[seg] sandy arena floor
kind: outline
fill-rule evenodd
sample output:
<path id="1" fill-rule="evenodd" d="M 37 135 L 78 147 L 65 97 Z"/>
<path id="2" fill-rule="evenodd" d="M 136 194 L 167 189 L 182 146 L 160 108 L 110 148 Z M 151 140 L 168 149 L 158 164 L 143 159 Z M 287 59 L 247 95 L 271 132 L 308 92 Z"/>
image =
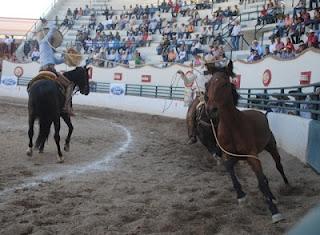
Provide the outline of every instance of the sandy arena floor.
<path id="1" fill-rule="evenodd" d="M 238 165 L 237 172 L 244 189 L 248 195 L 248 204 L 240 207 L 237 203 L 230 179 L 222 166 L 217 166 L 205 149 L 201 144 L 190 146 L 184 145 L 186 138 L 186 130 L 184 121 L 156 116 L 132 113 L 92 107 L 76 106 L 77 116 L 73 118 L 74 130 L 70 152 L 64 154 L 66 163 L 56 164 L 56 150 L 52 133 L 42 155 L 36 152 L 30 159 L 25 153 L 28 145 L 27 128 L 27 112 L 26 101 L 12 98 L 0 98 L 0 234 L 133 234 L 274 234 L 282 234 L 294 225 L 312 207 L 320 202 L 320 180 L 316 173 L 293 157 L 281 151 L 284 168 L 293 187 L 289 190 L 285 187 L 270 155 L 263 153 L 260 157 L 271 188 L 278 200 L 278 207 L 287 220 L 273 225 L 269 211 L 257 186 L 256 178 L 250 168 L 245 164 Z M 67 130 L 66 125 L 62 123 L 62 146 Z"/>

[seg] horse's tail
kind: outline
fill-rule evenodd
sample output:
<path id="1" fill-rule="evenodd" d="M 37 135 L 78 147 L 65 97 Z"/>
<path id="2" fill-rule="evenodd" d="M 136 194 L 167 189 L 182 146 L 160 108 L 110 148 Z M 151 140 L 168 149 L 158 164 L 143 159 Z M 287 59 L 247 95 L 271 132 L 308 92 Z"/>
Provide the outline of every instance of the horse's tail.
<path id="1" fill-rule="evenodd" d="M 50 133 L 50 130 L 52 122 L 52 118 L 50 117 L 50 113 L 51 113 L 48 105 L 42 105 L 42 103 L 40 103 L 38 104 L 42 107 L 38 107 L 39 113 L 39 117 L 38 115 L 39 121 L 39 132 L 35 145 L 35 147 L 39 149 L 42 146 L 44 146 L 45 142 L 48 138 Z"/>

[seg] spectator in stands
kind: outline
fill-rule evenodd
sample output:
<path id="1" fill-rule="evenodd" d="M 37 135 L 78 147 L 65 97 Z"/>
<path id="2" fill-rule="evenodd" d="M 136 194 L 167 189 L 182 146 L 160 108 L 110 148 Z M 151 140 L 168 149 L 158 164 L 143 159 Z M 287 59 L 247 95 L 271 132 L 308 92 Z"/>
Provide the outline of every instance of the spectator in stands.
<path id="1" fill-rule="evenodd" d="M 239 50 L 240 37 L 241 33 L 241 28 L 240 21 L 238 20 L 236 20 L 231 32 L 231 41 L 233 49 L 234 50 Z"/>
<path id="2" fill-rule="evenodd" d="M 289 96 L 292 96 L 295 100 L 299 102 L 293 105 L 300 110 L 298 111 L 292 111 L 294 115 L 298 115 L 301 117 L 310 119 L 311 117 L 311 113 L 307 111 L 303 111 L 303 110 L 307 110 L 312 109 L 312 105 L 304 103 L 300 103 L 300 102 L 305 101 L 309 102 L 311 99 L 310 97 L 302 93 L 301 91 L 297 90 L 292 90 L 288 92 Z"/>
<path id="3" fill-rule="evenodd" d="M 265 48 L 263 55 L 264 58 L 270 55 L 271 55 L 270 50 L 270 48 L 268 44 Z"/>
<path id="4" fill-rule="evenodd" d="M 68 8 L 67 11 L 66 15 L 69 16 L 73 16 L 73 14 L 70 8 Z"/>
<path id="5" fill-rule="evenodd" d="M 174 49 L 172 47 L 170 50 L 169 48 L 168 56 L 168 60 L 166 61 L 171 62 L 175 62 L 177 57 L 177 55 Z"/>
<path id="6" fill-rule="evenodd" d="M 308 8 L 309 11 L 315 9 L 318 9 L 318 0 L 309 0 L 309 10 Z M 315 3 L 316 7 L 314 8 L 313 7 L 313 3 Z"/>
<path id="7" fill-rule="evenodd" d="M 79 18 L 79 14 L 78 16 L 79 12 L 78 8 L 75 8 L 73 12 L 73 19 L 76 20 Z"/>
<path id="8" fill-rule="evenodd" d="M 320 16 L 320 10 L 319 8 L 315 10 L 314 11 L 314 15 L 310 22 L 311 22 L 312 26 L 313 29 L 315 30 L 319 30 Z"/>
<path id="9" fill-rule="evenodd" d="M 286 47 L 282 49 L 280 53 L 280 58 L 288 60 L 289 59 L 294 59 L 295 57 L 295 55 L 293 50 L 290 46 L 289 48 Z"/>
<path id="10" fill-rule="evenodd" d="M 247 59 L 248 62 L 253 62 L 261 59 L 261 57 L 258 52 L 257 50 L 251 49 L 249 57 Z"/>
<path id="11" fill-rule="evenodd" d="M 40 53 L 38 49 L 36 48 L 34 48 L 32 53 L 31 56 L 31 60 L 34 61 L 38 61 L 40 57 Z"/>
<path id="12" fill-rule="evenodd" d="M 183 62 L 187 61 L 187 53 L 183 45 L 181 46 L 180 47 L 178 53 L 177 62 L 180 63 L 185 63 Z"/>
<path id="13" fill-rule="evenodd" d="M 308 48 L 307 44 L 302 41 L 300 41 L 299 45 L 296 51 L 297 55 L 298 54 L 302 52 L 306 49 Z"/>
<path id="14" fill-rule="evenodd" d="M 294 53 L 295 49 L 294 45 L 289 37 L 287 37 L 286 42 L 285 48 L 287 48 L 289 50 L 293 51 Z"/>
<path id="15" fill-rule="evenodd" d="M 84 10 L 83 13 L 84 16 L 88 16 L 90 13 L 90 9 L 88 5 L 86 5 Z"/>
<path id="16" fill-rule="evenodd" d="M 222 11 L 220 12 L 221 11 L 217 12 L 213 15 L 212 26 L 213 30 L 220 30 L 218 29 L 222 26 L 223 18 Z M 214 27 L 217 26 L 216 28 Z"/>
<path id="17" fill-rule="evenodd" d="M 293 14 L 293 18 L 296 18 L 297 14 L 298 13 L 305 9 L 306 9 L 306 0 L 299 0 L 298 4 L 294 7 Z"/>
<path id="18" fill-rule="evenodd" d="M 133 59 L 134 59 L 136 65 L 140 65 L 145 63 L 144 59 L 142 58 L 140 52 L 136 51 Z"/>
<path id="19" fill-rule="evenodd" d="M 319 43 L 318 38 L 313 30 L 310 30 L 307 34 L 307 43 L 308 47 L 313 47 L 317 48 L 319 47 Z"/>
<path id="20" fill-rule="evenodd" d="M 257 24 L 260 25 L 262 22 L 262 25 L 264 25 L 268 16 L 266 7 L 265 6 L 264 4 L 262 8 L 262 9 L 259 14 L 259 16 L 257 20 Z"/>
<path id="21" fill-rule="evenodd" d="M 88 27 L 89 29 L 93 29 L 94 31 L 96 24 L 96 16 L 93 14 L 92 13 L 89 19 L 89 23 Z"/>
<path id="22" fill-rule="evenodd" d="M 96 33 L 97 32 L 101 33 L 104 29 L 104 25 L 100 22 L 97 27 L 96 29 Z"/>
<path id="23" fill-rule="evenodd" d="M 198 40 L 194 42 L 193 43 L 191 47 L 191 54 L 194 56 L 198 54 L 203 53 L 202 45 L 201 44 L 199 40 Z"/>
<path id="24" fill-rule="evenodd" d="M 109 54 L 108 56 L 107 54 L 107 66 L 108 68 L 110 64 L 111 67 L 114 67 L 114 62 L 116 61 L 117 57 L 116 50 L 114 49 L 112 49 Z"/>
<path id="25" fill-rule="evenodd" d="M 252 43 L 250 50 L 252 51 L 252 50 L 256 51 L 259 56 L 261 57 L 263 54 L 263 50 L 261 46 L 257 40 L 253 40 Z"/>
<path id="26" fill-rule="evenodd" d="M 276 54 L 280 54 L 281 50 L 285 47 L 284 43 L 282 42 L 280 37 L 277 37 L 275 43 L 275 51 L 272 53 Z"/>

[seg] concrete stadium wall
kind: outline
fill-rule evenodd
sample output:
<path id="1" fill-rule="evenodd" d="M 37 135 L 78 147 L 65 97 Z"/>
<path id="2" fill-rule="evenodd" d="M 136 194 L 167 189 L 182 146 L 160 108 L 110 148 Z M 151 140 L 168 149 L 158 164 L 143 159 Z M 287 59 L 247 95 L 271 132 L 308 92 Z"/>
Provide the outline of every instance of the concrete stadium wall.
<path id="1" fill-rule="evenodd" d="M 240 77 L 240 87 L 243 88 L 285 87 L 294 86 L 299 86 L 301 77 L 307 77 L 308 75 L 303 75 L 300 73 L 309 73 L 310 78 L 309 82 L 311 83 L 320 82 L 320 74 L 319 63 L 320 55 L 319 50 L 313 49 L 309 49 L 309 50 L 293 60 L 283 61 L 280 63 L 278 59 L 271 57 L 269 57 L 257 63 L 250 64 L 239 61 L 234 62 L 235 71 Z M 130 69 L 120 66 L 112 68 L 104 68 L 94 67 L 93 72 L 93 80 L 98 82 L 119 83 L 146 85 L 175 86 L 183 87 L 184 85 L 181 79 L 176 79 L 176 73 L 179 69 L 185 72 L 192 70 L 189 67 L 177 64 L 166 68 L 158 68 L 151 66 L 146 66 L 138 68 Z M 23 77 L 33 77 L 38 72 L 40 65 L 37 63 L 17 64 L 4 61 L 2 75 L 5 76 L 14 76 L 14 69 L 18 66 L 22 67 L 24 71 Z M 266 70 L 269 70 L 270 77 L 270 81 L 268 85 L 263 84 L 263 76 Z M 65 65 L 57 65 L 57 70 L 65 71 L 73 69 Z M 141 80 L 143 75 L 150 75 L 150 82 Z M 115 77 L 116 72 L 122 75 L 122 80 L 116 80 Z"/>
<path id="2" fill-rule="evenodd" d="M 280 147 L 284 149 L 290 154 L 299 158 L 302 162 L 307 163 L 307 151 L 308 147 L 309 127 L 311 120 L 303 118 L 296 116 L 277 113 L 268 113 L 268 118 L 271 129 L 276 139 L 277 143 Z"/>
<path id="3" fill-rule="evenodd" d="M 275 113 L 269 113 L 268 116 L 269 123 L 277 141 L 279 147 L 283 149 L 290 154 L 298 158 L 304 163 L 308 163 L 309 164 L 320 173 L 320 144 L 320 124 L 318 121 L 314 121 L 295 116 Z M 121 110 L 165 116 L 183 119 L 186 117 L 187 107 L 185 107 L 183 101 L 175 101 L 162 99 L 128 96 L 120 96 L 98 93 L 90 93 L 90 96 L 75 95 L 72 101 L 76 104 L 97 106 Z M 28 95 L 26 91 L 26 87 L 21 87 L 5 88 L 0 86 L 0 96 L 17 97 L 27 99 Z"/>

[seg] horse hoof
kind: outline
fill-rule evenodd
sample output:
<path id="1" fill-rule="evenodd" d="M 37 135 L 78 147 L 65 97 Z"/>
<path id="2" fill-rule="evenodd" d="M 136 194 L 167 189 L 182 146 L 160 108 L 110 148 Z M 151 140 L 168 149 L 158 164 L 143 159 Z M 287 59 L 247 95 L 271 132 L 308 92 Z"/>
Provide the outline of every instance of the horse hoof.
<path id="1" fill-rule="evenodd" d="M 42 154 L 44 151 L 43 150 L 39 150 L 39 154 Z"/>
<path id="2" fill-rule="evenodd" d="M 64 147 L 64 151 L 67 152 L 69 152 L 70 148 L 69 145 L 65 145 Z"/>
<path id="3" fill-rule="evenodd" d="M 281 221 L 284 220 L 284 217 L 279 213 L 272 215 L 272 223 L 276 223 Z"/>
<path id="4" fill-rule="evenodd" d="M 272 199 L 272 201 L 276 206 L 278 203 L 279 202 L 275 199 Z"/>
<path id="5" fill-rule="evenodd" d="M 238 198 L 238 204 L 241 206 L 245 205 L 247 200 L 247 197 L 245 196 L 241 198 Z"/>
<path id="6" fill-rule="evenodd" d="M 33 153 L 32 148 L 28 148 L 28 150 L 26 152 L 27 156 L 30 156 L 31 157 Z"/>
<path id="7" fill-rule="evenodd" d="M 221 160 L 217 154 L 215 153 L 212 154 L 214 160 L 215 160 L 217 166 L 220 166 L 221 164 Z"/>
<path id="8" fill-rule="evenodd" d="M 57 163 L 63 163 L 64 161 L 64 157 L 62 156 L 57 155 Z"/>

